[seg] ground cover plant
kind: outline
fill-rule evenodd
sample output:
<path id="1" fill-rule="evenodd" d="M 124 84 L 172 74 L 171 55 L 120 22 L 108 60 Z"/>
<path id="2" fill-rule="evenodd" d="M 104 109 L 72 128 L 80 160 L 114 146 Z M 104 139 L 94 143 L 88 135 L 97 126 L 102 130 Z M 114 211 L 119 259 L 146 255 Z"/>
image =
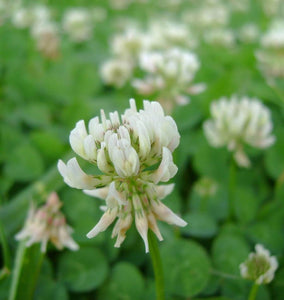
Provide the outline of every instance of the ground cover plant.
<path id="1" fill-rule="evenodd" d="M 0 278 L 0 299 L 70 300 L 147 299 L 282 300 L 284 289 L 283 253 L 284 249 L 284 23 L 284 6 L 282 1 L 217 0 L 189 1 L 174 0 L 160 1 L 139 0 L 77 1 L 0 1 L 0 191 L 1 195 L 0 214 L 1 269 Z"/>

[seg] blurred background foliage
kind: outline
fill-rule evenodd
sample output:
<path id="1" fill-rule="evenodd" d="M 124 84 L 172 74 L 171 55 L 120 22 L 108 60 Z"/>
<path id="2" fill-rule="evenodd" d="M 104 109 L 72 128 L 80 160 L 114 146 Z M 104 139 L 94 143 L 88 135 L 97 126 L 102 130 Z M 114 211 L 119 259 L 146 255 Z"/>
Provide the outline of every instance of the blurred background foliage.
<path id="1" fill-rule="evenodd" d="M 68 187 L 57 173 L 56 164 L 59 158 L 70 156 L 69 132 L 81 118 L 87 121 L 98 114 L 102 107 L 106 112 L 118 110 L 121 114 L 128 105 L 129 98 L 135 98 L 141 107 L 143 98 L 129 85 L 119 89 L 104 85 L 99 72 L 101 64 L 109 58 L 111 50 L 110 42 L 113 35 L 120 31 L 124 21 L 130 19 L 136 21 L 143 29 L 151 20 L 163 17 L 177 22 L 182 20 L 184 13 L 196 5 L 196 1 L 132 1 L 122 9 L 114 9 L 109 1 L 51 1 L 35 2 L 48 6 L 55 20 L 59 23 L 65 10 L 71 7 L 100 8 L 106 15 L 104 19 L 96 23 L 91 40 L 78 44 L 72 43 L 63 33 L 60 37 L 60 55 L 52 61 L 39 53 L 28 29 L 16 29 L 5 17 L 0 29 L 0 186 L 1 202 L 0 219 L 6 235 L 11 256 L 14 257 L 17 245 L 14 236 L 22 227 L 31 200 L 42 204 L 51 190 L 56 190 L 64 204 L 63 209 L 69 223 L 74 229 L 73 238 L 81 245 L 78 252 L 63 251 L 58 252 L 50 246 L 37 282 L 34 300 L 95 299 L 155 299 L 154 279 L 149 256 L 144 253 L 144 244 L 133 227 L 129 232 L 125 242 L 120 249 L 114 249 L 109 230 L 90 240 L 85 235 L 97 222 L 101 215 L 100 201 Z M 279 258 L 280 266 L 271 285 L 260 288 L 257 300 L 282 300 L 284 289 L 283 253 L 284 249 L 283 221 L 284 217 L 284 156 L 283 101 L 276 90 L 270 87 L 258 67 L 255 52 L 259 46 L 259 42 L 245 43 L 237 39 L 233 47 L 209 45 L 200 39 L 199 46 L 195 50 L 202 65 L 197 75 L 197 81 L 206 83 L 207 88 L 203 93 L 191 97 L 191 103 L 182 107 L 175 107 L 172 115 L 177 123 L 181 136 L 181 144 L 174 154 L 179 171 L 174 180 L 176 187 L 174 191 L 165 201 L 166 205 L 182 215 L 189 225 L 181 230 L 160 223 L 164 240 L 160 245 L 165 273 L 166 291 L 169 299 L 192 299 L 239 300 L 246 299 L 251 283 L 242 280 L 239 274 L 239 264 L 244 261 L 256 243 L 261 243 Z M 233 94 L 258 97 L 272 112 L 276 142 L 272 147 L 264 151 L 247 149 L 252 161 L 252 169 L 237 169 L 233 211 L 233 219 L 228 219 L 228 196 L 230 156 L 226 149 L 213 149 L 206 140 L 202 128 L 203 121 L 209 117 L 209 106 L 212 101 Z M 244 24 L 253 22 L 264 33 L 273 17 L 266 14 L 261 1 L 246 1 L 247 7 L 241 11 L 231 10 L 228 27 L 236 33 Z M 6 276 L 0 283 L 0 299 L 6 299 L 11 276 Z M 205 195 L 198 190 L 198 184 L 208 189 L 208 185 L 213 185 L 213 192 Z M 218 1 L 224 3 L 233 7 L 234 1 Z M 27 2 L 22 5 L 34 5 L 35 1 Z"/>

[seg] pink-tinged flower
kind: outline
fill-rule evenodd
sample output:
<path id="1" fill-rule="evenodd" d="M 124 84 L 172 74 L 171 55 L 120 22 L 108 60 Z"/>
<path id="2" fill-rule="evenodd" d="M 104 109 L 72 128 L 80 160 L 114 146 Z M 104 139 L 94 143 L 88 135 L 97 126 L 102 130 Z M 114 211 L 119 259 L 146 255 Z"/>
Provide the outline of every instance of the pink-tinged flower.
<path id="1" fill-rule="evenodd" d="M 26 245 L 30 246 L 35 243 L 41 243 L 41 251 L 46 253 L 47 244 L 49 240 L 57 249 L 61 250 L 66 247 L 74 251 L 80 249 L 76 242 L 72 239 L 71 234 L 73 230 L 67 225 L 65 217 L 60 210 L 62 204 L 59 200 L 58 195 L 54 192 L 49 195 L 49 196 L 45 205 L 37 209 L 32 206 L 30 210 L 24 227 L 16 236 L 16 240 L 26 240 Z"/>
<path id="2" fill-rule="evenodd" d="M 69 186 L 84 190 L 86 194 L 105 200 L 106 205 L 101 207 L 104 213 L 95 227 L 86 236 L 91 238 L 104 231 L 117 219 L 111 237 L 117 237 L 115 247 L 119 247 L 126 237 L 126 233 L 133 221 L 145 244 L 146 253 L 149 249 L 147 237 L 149 227 L 155 233 L 159 240 L 163 240 L 156 221 L 161 220 L 179 226 L 186 226 L 185 222 L 160 201 L 172 191 L 174 184 L 158 186 L 158 182 L 167 182 L 177 173 L 177 167 L 173 161 L 172 153 L 178 145 L 180 137 L 174 120 L 169 116 L 165 116 L 161 105 L 157 102 L 144 101 L 144 108 L 138 111 L 134 99 L 130 99 L 130 106 L 120 118 L 117 112 L 109 113 L 109 119 L 106 118 L 104 111 L 101 111 L 101 123 L 98 117 L 93 118 L 89 123 L 88 133 L 83 120 L 79 121 L 71 132 L 70 137 L 70 143 L 73 150 L 80 156 L 91 163 L 96 164 L 103 174 L 94 176 L 84 173 L 78 165 L 76 158 L 70 159 L 66 165 L 60 160 L 58 164 L 58 168 L 65 181 Z"/>

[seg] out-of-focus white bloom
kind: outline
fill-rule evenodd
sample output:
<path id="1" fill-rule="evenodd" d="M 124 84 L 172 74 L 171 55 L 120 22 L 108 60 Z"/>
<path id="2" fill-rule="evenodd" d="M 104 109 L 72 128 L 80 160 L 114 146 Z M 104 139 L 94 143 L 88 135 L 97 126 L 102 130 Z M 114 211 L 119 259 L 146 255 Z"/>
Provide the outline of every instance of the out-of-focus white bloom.
<path id="1" fill-rule="evenodd" d="M 280 20 L 275 20 L 271 25 L 267 32 L 262 36 L 261 40 L 261 44 L 262 48 L 257 51 L 256 56 L 260 64 L 260 68 L 264 73 L 266 77 L 284 77 L 284 22 Z"/>
<path id="2" fill-rule="evenodd" d="M 92 8 L 92 9 L 90 13 L 91 17 L 94 22 L 100 22 L 104 21 L 107 17 L 107 12 L 105 8 L 99 6 Z"/>
<path id="3" fill-rule="evenodd" d="M 63 17 L 63 29 L 69 36 L 72 41 L 79 43 L 83 42 L 90 39 L 92 35 L 93 25 L 92 25 L 90 13 L 86 9 L 82 8 L 69 8 L 65 13 Z"/>
<path id="4" fill-rule="evenodd" d="M 58 195 L 54 192 L 49 195 L 49 196 L 45 205 L 40 208 L 36 210 L 32 207 L 29 212 L 24 228 L 15 236 L 17 240 L 27 240 L 26 245 L 30 246 L 35 243 L 41 243 L 41 251 L 46 253 L 47 244 L 49 240 L 57 249 L 61 250 L 66 247 L 74 251 L 80 248 L 72 238 L 70 234 L 73 232 L 72 228 L 67 225 L 65 217 L 60 211 L 62 204 L 59 200 Z"/>
<path id="5" fill-rule="evenodd" d="M 55 58 L 58 56 L 59 52 L 59 44 L 58 29 L 55 23 L 47 22 L 41 22 L 35 24 L 32 29 L 32 35 L 36 41 L 37 45 L 37 49 L 45 56 L 49 58 Z"/>
<path id="6" fill-rule="evenodd" d="M 113 230 L 112 237 L 118 236 L 114 247 L 119 247 L 125 238 L 125 234 L 134 219 L 138 231 L 145 243 L 146 252 L 148 252 L 148 245 L 147 236 L 148 228 L 152 229 L 159 239 L 163 240 L 155 220 L 158 219 L 179 226 L 186 226 L 185 222 L 175 214 L 160 201 L 173 190 L 173 185 L 156 185 L 160 182 L 166 182 L 176 174 L 177 168 L 173 162 L 172 153 L 178 145 L 180 137 L 174 120 L 169 116 L 165 116 L 161 105 L 157 102 L 151 102 L 144 100 L 144 108 L 137 111 L 135 100 L 131 98 L 129 107 L 121 117 L 115 112 L 109 114 L 109 120 L 102 109 L 101 114 L 101 121 L 97 116 L 90 120 L 87 133 L 84 121 L 79 121 L 71 132 L 70 137 L 70 143 L 73 150 L 81 157 L 97 165 L 104 175 L 96 176 L 88 175 L 81 170 L 75 158 L 70 159 L 66 165 L 60 160 L 58 164 L 58 168 L 65 181 L 69 186 L 85 190 L 86 194 L 105 199 L 107 205 L 102 207 L 104 213 L 98 223 L 87 235 L 90 239 L 103 231 L 118 218 Z"/>
<path id="7" fill-rule="evenodd" d="M 277 20 L 273 22 L 268 30 L 262 37 L 261 41 L 261 45 L 266 48 L 279 49 L 279 48 L 284 49 L 284 21 Z"/>
<path id="8" fill-rule="evenodd" d="M 134 1 L 132 0 L 109 0 L 109 4 L 112 9 L 118 10 L 122 10 L 127 9 L 129 5 Z"/>
<path id="9" fill-rule="evenodd" d="M 230 17 L 230 10 L 226 6 L 219 2 L 214 2 L 210 3 L 206 2 L 199 2 L 204 4 L 183 13 L 183 20 L 188 23 L 194 28 L 198 28 L 202 29 L 223 26 L 228 24 Z"/>
<path id="10" fill-rule="evenodd" d="M 258 243 L 255 247 L 256 252 L 250 253 L 248 258 L 245 262 L 240 265 L 240 272 L 242 277 L 247 279 L 252 280 L 258 285 L 267 284 L 273 280 L 275 272 L 278 267 L 278 262 L 275 256 L 271 256 L 269 251 L 259 244 Z"/>
<path id="11" fill-rule="evenodd" d="M 145 35 L 141 32 L 134 28 L 129 28 L 123 33 L 115 36 L 112 42 L 112 49 L 114 54 L 119 57 L 133 61 L 137 58 L 141 51 L 144 49 L 146 40 L 145 39 Z"/>
<path id="12" fill-rule="evenodd" d="M 113 85 L 117 87 L 122 87 L 129 80 L 132 75 L 133 70 L 133 66 L 130 62 L 126 60 L 116 59 L 112 59 L 105 62 L 104 63 L 101 68 L 100 73 L 101 71 L 101 76 L 104 82 L 107 84 Z"/>
<path id="13" fill-rule="evenodd" d="M 242 26 L 240 30 L 239 35 L 240 40 L 244 42 L 245 43 L 253 43 L 257 41 L 259 37 L 260 33 L 258 28 L 256 24 L 252 23 L 248 23 L 243 26 Z"/>
<path id="14" fill-rule="evenodd" d="M 33 15 L 31 10 L 27 8 L 20 8 L 13 12 L 11 19 L 12 23 L 16 28 L 20 28 L 20 29 L 24 28 L 28 28 L 33 22 Z"/>
<path id="15" fill-rule="evenodd" d="M 195 94 L 203 90 L 200 85 L 193 85 L 192 82 L 200 66 L 199 60 L 194 53 L 176 48 L 161 52 L 155 51 L 142 53 L 140 57 L 140 68 L 148 75 L 143 79 L 135 79 L 133 82 L 133 86 L 137 89 L 139 93 L 146 95 L 156 92 L 162 94 L 158 96 L 159 101 L 163 103 L 165 108 L 169 111 L 171 111 L 173 103 L 175 102 L 180 105 L 186 105 L 189 101 L 188 94 Z"/>
<path id="16" fill-rule="evenodd" d="M 279 14 L 280 16 L 282 12 L 283 14 L 283 1 L 281 0 L 271 0 L 269 1 L 265 0 L 261 0 L 264 13 L 268 16 L 273 16 Z"/>
<path id="17" fill-rule="evenodd" d="M 203 177 L 197 181 L 194 185 L 194 189 L 196 192 L 198 194 L 203 197 L 207 197 L 215 195 L 217 191 L 218 187 L 218 186 L 217 182 L 212 179 L 208 177 Z"/>
<path id="18" fill-rule="evenodd" d="M 42 5 L 38 5 L 34 7 L 31 10 L 33 18 L 32 26 L 35 26 L 35 24 L 39 25 L 42 23 L 49 23 L 51 19 L 51 13 L 48 7 Z"/>
<path id="19" fill-rule="evenodd" d="M 161 21 L 161 20 L 151 24 L 146 38 L 147 42 L 147 48 L 153 50 L 157 49 L 159 50 L 163 49 L 168 50 L 169 48 L 176 47 L 186 48 L 188 49 L 193 48 L 197 45 L 197 41 L 193 34 L 185 24 L 181 23 L 177 23 L 166 21 Z"/>
<path id="20" fill-rule="evenodd" d="M 233 31 L 229 30 L 231 29 L 221 28 L 215 28 L 217 29 L 212 29 L 205 32 L 204 36 L 204 40 L 209 44 L 212 45 L 228 47 L 232 47 L 235 43 L 235 37 Z"/>
<path id="21" fill-rule="evenodd" d="M 271 119 L 270 112 L 258 99 L 254 98 L 243 97 L 239 99 L 234 96 L 229 99 L 224 97 L 219 100 L 211 104 L 211 111 L 212 119 L 208 120 L 204 123 L 204 131 L 209 143 L 215 147 L 227 146 L 228 150 L 234 152 L 234 157 L 239 166 L 250 167 L 250 162 L 243 149 L 244 144 L 247 144 L 257 148 L 266 148 L 274 144 L 275 138 L 271 133 L 273 127 Z"/>

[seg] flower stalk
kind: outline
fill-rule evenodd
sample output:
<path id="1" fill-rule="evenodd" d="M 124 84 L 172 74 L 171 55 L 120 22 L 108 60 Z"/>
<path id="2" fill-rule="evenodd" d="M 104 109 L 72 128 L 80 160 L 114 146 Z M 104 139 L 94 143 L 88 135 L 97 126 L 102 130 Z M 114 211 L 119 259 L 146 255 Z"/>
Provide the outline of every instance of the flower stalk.
<path id="1" fill-rule="evenodd" d="M 156 297 L 157 300 L 164 300 L 165 298 L 164 278 L 162 264 L 158 244 L 156 238 L 153 233 L 150 230 L 148 233 L 148 237 L 150 253 L 151 258 L 155 276 Z"/>
<path id="2" fill-rule="evenodd" d="M 252 285 L 252 287 L 249 294 L 248 300 L 255 300 L 257 293 L 259 285 L 255 283 Z"/>

